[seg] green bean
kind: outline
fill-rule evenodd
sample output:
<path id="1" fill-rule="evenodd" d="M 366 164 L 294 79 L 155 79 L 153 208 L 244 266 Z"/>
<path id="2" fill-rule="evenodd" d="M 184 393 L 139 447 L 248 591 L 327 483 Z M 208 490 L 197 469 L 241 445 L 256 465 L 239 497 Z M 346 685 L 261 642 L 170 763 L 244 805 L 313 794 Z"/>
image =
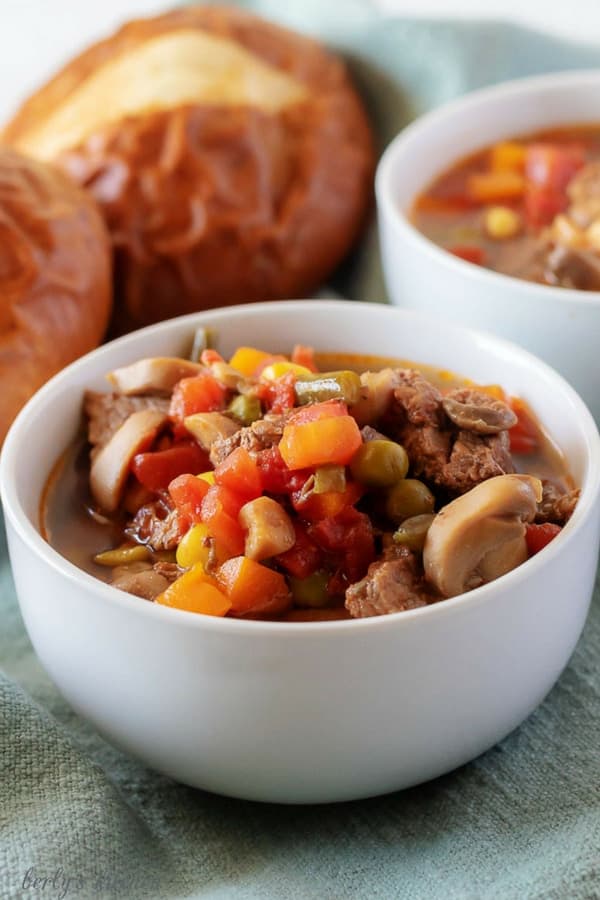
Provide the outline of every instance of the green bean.
<path id="1" fill-rule="evenodd" d="M 343 493 L 346 487 L 345 467 L 340 465 L 326 465 L 315 469 L 314 478 L 313 490 L 315 494 L 320 494 L 328 492 L 336 492 Z"/>
<path id="2" fill-rule="evenodd" d="M 293 577 L 289 577 L 290 586 L 294 602 L 297 606 L 313 608 L 317 608 L 326 606 L 330 603 L 331 598 L 327 590 L 327 585 L 329 580 L 329 576 L 328 572 L 318 571 L 303 579 Z"/>
<path id="3" fill-rule="evenodd" d="M 389 440 L 373 440 L 364 443 L 357 451 L 351 461 L 350 468 L 353 476 L 356 480 L 369 487 L 379 488 L 392 486 L 405 477 L 409 466 L 408 456 L 404 448 L 399 444 Z"/>
<path id="4" fill-rule="evenodd" d="M 151 555 L 149 550 L 146 546 L 140 545 L 124 545 L 119 547 L 96 554 L 93 559 L 96 564 L 109 567 L 113 567 L 125 565 L 135 562 L 149 560 Z"/>
<path id="5" fill-rule="evenodd" d="M 249 425 L 260 418 L 262 413 L 260 401 L 257 396 L 249 394 L 239 394 L 229 403 L 228 412 L 244 425 Z"/>
<path id="6" fill-rule="evenodd" d="M 215 333 L 212 329 L 208 329 L 203 327 L 199 327 L 194 334 L 192 349 L 190 353 L 190 360 L 193 362 L 198 362 L 203 351 L 214 346 Z"/>
<path id="7" fill-rule="evenodd" d="M 300 375 L 295 382 L 295 389 L 296 399 L 299 405 L 321 402 L 331 399 L 339 399 L 350 405 L 357 403 L 361 395 L 361 383 L 359 374 L 348 370 L 307 375 Z"/>
<path id="8" fill-rule="evenodd" d="M 433 512 L 435 503 L 434 495 L 424 483 L 416 479 L 404 479 L 389 489 L 386 499 L 386 513 L 391 520 L 397 523 L 403 522 L 404 520 L 418 515 L 429 514 Z"/>
<path id="9" fill-rule="evenodd" d="M 417 551 L 422 551 L 424 546 L 428 530 L 435 517 L 435 514 L 421 514 L 405 519 L 393 535 L 393 541 L 398 544 L 402 544 L 412 550 Z"/>

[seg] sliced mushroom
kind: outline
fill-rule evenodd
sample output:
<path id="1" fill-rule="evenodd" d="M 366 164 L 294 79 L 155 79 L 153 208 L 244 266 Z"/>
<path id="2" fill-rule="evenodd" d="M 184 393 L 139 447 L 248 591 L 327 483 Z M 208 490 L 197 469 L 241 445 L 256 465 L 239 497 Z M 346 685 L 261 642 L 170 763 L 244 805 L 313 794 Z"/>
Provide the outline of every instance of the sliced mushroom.
<path id="1" fill-rule="evenodd" d="M 388 368 L 375 372 L 366 371 L 360 374 L 361 388 L 361 398 L 351 406 L 351 413 L 360 426 L 374 424 L 386 413 L 393 399 L 394 391 L 398 384 L 398 377 L 395 370 Z"/>
<path id="2" fill-rule="evenodd" d="M 483 392 L 467 388 L 462 388 L 449 392 L 442 401 L 442 405 L 447 415 L 455 425 L 461 429 L 481 434 L 494 434 L 512 427 L 517 423 L 517 416 L 506 403 Z"/>
<path id="3" fill-rule="evenodd" d="M 104 511 L 113 512 L 117 509 L 125 487 L 131 461 L 135 455 L 149 445 L 161 427 L 165 425 L 169 418 L 164 413 L 148 409 L 136 412 L 129 416 L 95 457 L 91 465 L 90 474 L 90 486 L 93 497 Z"/>
<path id="4" fill-rule="evenodd" d="M 130 365 L 119 368 L 108 374 L 107 378 L 118 391 L 126 395 L 137 395 L 151 393 L 161 393 L 170 394 L 177 382 L 186 377 L 193 377 L 206 368 L 200 364 L 182 358 L 160 357 L 153 357 L 139 360 Z"/>
<path id="5" fill-rule="evenodd" d="M 513 569 L 527 558 L 525 535 L 527 522 L 533 521 L 542 492 L 541 482 L 537 478 L 527 475 L 510 474 L 491 478 L 481 483 L 443 508 L 436 516 L 428 531 L 423 553 L 423 560 L 426 578 L 443 596 L 451 597 L 490 581 Z"/>
<path id="6" fill-rule="evenodd" d="M 262 496 L 245 504 L 241 509 L 239 515 L 239 522 L 246 531 L 245 550 L 245 556 L 255 560 L 262 560 L 282 553 L 290 549 L 295 544 L 296 538 L 294 527 L 290 518 L 283 508 L 277 501 L 265 496 Z"/>
<path id="7" fill-rule="evenodd" d="M 239 423 L 218 412 L 201 412 L 184 418 L 184 426 L 204 450 L 209 451 L 215 441 L 230 437 L 240 429 Z"/>

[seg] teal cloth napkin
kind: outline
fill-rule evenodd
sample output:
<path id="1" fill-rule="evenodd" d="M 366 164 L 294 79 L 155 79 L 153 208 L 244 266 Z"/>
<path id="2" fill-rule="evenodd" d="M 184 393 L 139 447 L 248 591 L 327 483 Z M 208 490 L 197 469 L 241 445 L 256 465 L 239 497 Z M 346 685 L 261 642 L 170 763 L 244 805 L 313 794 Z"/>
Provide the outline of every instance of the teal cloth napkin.
<path id="1" fill-rule="evenodd" d="M 4 541 L 0 541 L 0 599 L 2 622 L 0 641 L 0 898 L 207 898 L 213 900 L 341 900 L 345 898 L 409 898 L 415 900 L 588 900 L 600 897 L 600 587 L 597 583 L 591 615 L 572 661 L 547 699 L 522 727 L 489 752 L 455 772 L 420 787 L 373 800 L 323 807 L 276 807 L 221 798 L 174 783 L 109 746 L 66 705 L 35 658 L 18 611 Z M 505 24 L 431 22 L 383 19 L 365 2 L 346 0 L 329 4 L 314 0 L 256 0 L 245 5 L 299 29 L 312 31 L 348 54 L 355 75 L 368 102 L 383 146 L 412 116 L 479 85 L 533 72 L 600 65 L 600 50 L 569 44 Z M 385 300 L 373 234 L 336 279 L 336 287 L 349 296 Z"/>

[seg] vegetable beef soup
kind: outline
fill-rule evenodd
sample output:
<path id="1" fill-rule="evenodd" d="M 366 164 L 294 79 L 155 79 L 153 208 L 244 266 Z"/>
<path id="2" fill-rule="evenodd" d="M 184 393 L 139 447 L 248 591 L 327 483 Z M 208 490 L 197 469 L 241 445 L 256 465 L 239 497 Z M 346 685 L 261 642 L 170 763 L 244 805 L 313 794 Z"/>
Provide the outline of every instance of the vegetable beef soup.
<path id="1" fill-rule="evenodd" d="M 55 465 L 43 498 L 41 514 L 44 536 L 62 555 L 94 575 L 145 600 L 185 610 L 219 616 L 304 621 L 371 616 L 419 608 L 468 591 L 515 568 L 553 539 L 569 518 L 579 497 L 564 461 L 522 400 L 507 395 L 499 385 L 481 385 L 426 366 L 348 354 L 315 354 L 311 348 L 297 345 L 289 356 L 241 346 L 228 361 L 208 346 L 207 333 L 199 332 L 191 359 L 147 358 L 107 374 L 111 392 L 87 392 L 84 399 L 86 430 Z"/>
<path id="2" fill-rule="evenodd" d="M 600 290 L 600 125 L 587 125 L 549 130 L 513 140 L 500 142 L 456 163 L 436 179 L 414 204 L 412 219 L 417 228 L 434 242 L 462 259 L 505 274 L 544 284 L 587 290 Z"/>

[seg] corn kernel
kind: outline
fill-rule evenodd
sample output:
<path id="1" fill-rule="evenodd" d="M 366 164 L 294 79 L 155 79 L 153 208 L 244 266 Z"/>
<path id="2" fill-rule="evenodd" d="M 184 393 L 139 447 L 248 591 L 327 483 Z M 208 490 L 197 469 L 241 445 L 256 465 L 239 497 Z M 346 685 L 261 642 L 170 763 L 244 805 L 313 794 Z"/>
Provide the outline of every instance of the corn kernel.
<path id="1" fill-rule="evenodd" d="M 207 541 L 209 534 L 208 528 L 204 523 L 194 525 L 189 529 L 180 542 L 177 548 L 176 555 L 176 561 L 179 566 L 186 569 L 199 564 L 204 567 L 208 564 L 209 556 L 209 547 Z"/>
<path id="2" fill-rule="evenodd" d="M 520 231 L 522 224 L 520 215 L 515 211 L 509 207 L 497 206 L 492 206 L 485 211 L 484 218 L 485 229 L 491 238 L 499 240 L 506 239 L 513 237 Z"/>
<path id="3" fill-rule="evenodd" d="M 306 367 L 295 363 L 284 361 L 279 361 L 266 366 L 261 373 L 261 378 L 268 381 L 274 381 L 283 376 L 290 373 L 297 375 L 307 375 L 314 374 Z"/>
<path id="4" fill-rule="evenodd" d="M 210 485 L 215 485 L 215 477 L 214 472 L 215 471 L 211 470 L 206 472 L 198 474 L 196 477 L 205 481 Z"/>

